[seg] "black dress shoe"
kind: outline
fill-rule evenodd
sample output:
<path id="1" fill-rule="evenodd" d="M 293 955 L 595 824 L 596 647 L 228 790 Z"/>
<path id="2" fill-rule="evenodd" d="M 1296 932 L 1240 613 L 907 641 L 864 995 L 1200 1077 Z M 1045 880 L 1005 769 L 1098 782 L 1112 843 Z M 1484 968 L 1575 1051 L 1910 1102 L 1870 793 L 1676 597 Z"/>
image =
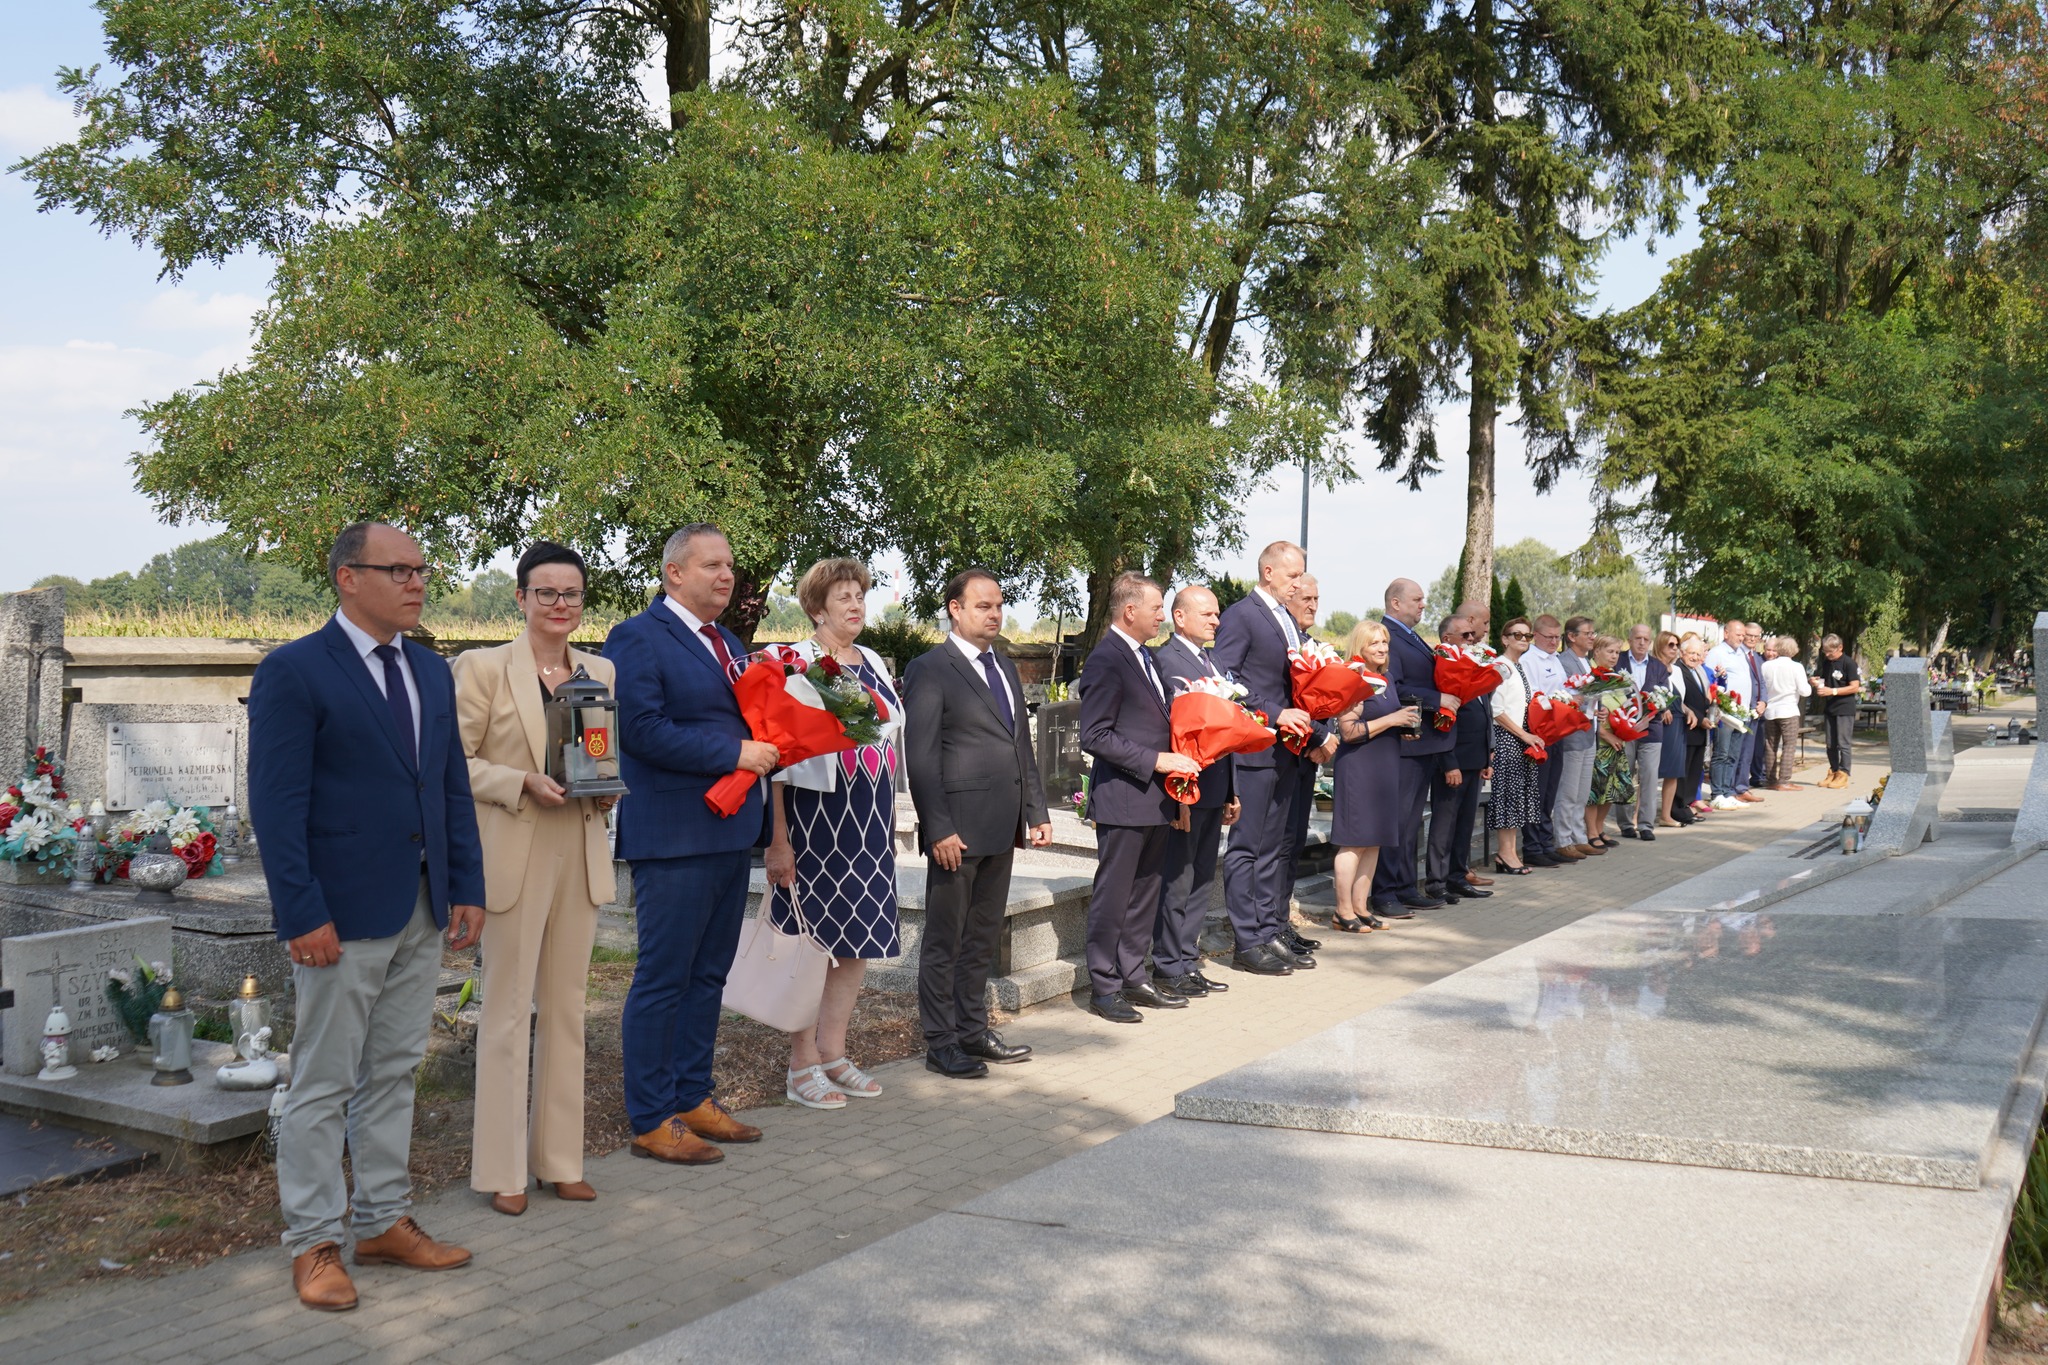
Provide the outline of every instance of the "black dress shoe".
<path id="1" fill-rule="evenodd" d="M 1462 897 L 1455 892 L 1443 885 L 1435 884 L 1425 884 L 1422 893 L 1424 897 L 1437 899 L 1446 904 L 1456 904 Z"/>
<path id="2" fill-rule="evenodd" d="M 1491 897 L 1494 893 L 1489 890 L 1472 885 L 1466 882 L 1453 882 L 1446 885 L 1447 894 L 1463 899 L 1481 899 Z"/>
<path id="3" fill-rule="evenodd" d="M 1313 969 L 1316 965 L 1316 959 L 1310 954 L 1298 952 L 1287 946 L 1283 939 L 1277 938 L 1265 944 L 1266 949 L 1297 970 Z"/>
<path id="4" fill-rule="evenodd" d="M 1540 868 L 1555 868 L 1559 863 L 1546 852 L 1523 852 L 1523 862 L 1525 866 Z"/>
<path id="5" fill-rule="evenodd" d="M 1414 918 L 1414 912 L 1397 899 L 1372 900 L 1369 905 L 1370 911 L 1377 916 L 1394 920 L 1409 920 Z"/>
<path id="6" fill-rule="evenodd" d="M 1656 837 L 1653 831 L 1645 829 L 1637 832 L 1636 837 L 1643 842 L 1654 842 Z"/>
<path id="7" fill-rule="evenodd" d="M 959 1044 L 950 1044 L 927 1051 L 926 1069 L 952 1078 L 965 1079 L 985 1077 L 989 1072 L 986 1063 L 974 1057 L 970 1057 Z"/>
<path id="8" fill-rule="evenodd" d="M 1625 827 L 1620 830 L 1621 837 L 1627 839 L 1636 839 L 1641 837 L 1635 828 Z"/>
<path id="9" fill-rule="evenodd" d="M 1008 1045 L 995 1031 L 989 1031 L 979 1038 L 961 1043 L 961 1048 L 967 1055 L 990 1063 L 1005 1064 L 1021 1062 L 1029 1059 L 1033 1049 L 1027 1045 Z"/>
<path id="10" fill-rule="evenodd" d="M 1199 969 L 1189 974 L 1191 980 L 1198 982 L 1211 994 L 1227 993 L 1231 987 L 1226 982 L 1206 977 Z"/>
<path id="11" fill-rule="evenodd" d="M 1091 1012 L 1109 1021 L 1121 1023 L 1142 1022 L 1143 1016 L 1120 995 L 1092 997 L 1090 1003 Z"/>
<path id="12" fill-rule="evenodd" d="M 1236 970 L 1265 975 L 1282 976 L 1292 974 L 1293 965 L 1270 951 L 1268 945 L 1260 945 L 1251 949 L 1236 951 L 1231 963 Z"/>
<path id="13" fill-rule="evenodd" d="M 1398 902 L 1412 910 L 1423 910 L 1441 908 L 1447 903 L 1442 899 L 1425 895 L 1408 895 L 1397 896 Z"/>
<path id="14" fill-rule="evenodd" d="M 1299 954 L 1310 954 L 1322 946 L 1321 940 L 1307 938 L 1291 926 L 1283 930 L 1280 937 L 1289 949 Z"/>
<path id="15" fill-rule="evenodd" d="M 1153 977 L 1153 984 L 1165 991 L 1183 996 L 1189 999 L 1204 997 L 1210 993 L 1205 981 L 1195 972 L 1169 978 Z"/>
<path id="16" fill-rule="evenodd" d="M 1156 1009 L 1168 1009 L 1187 1008 L 1187 998 L 1175 992 L 1162 990 L 1148 981 L 1135 984 L 1126 984 L 1121 993 L 1122 999 L 1132 1005 Z"/>

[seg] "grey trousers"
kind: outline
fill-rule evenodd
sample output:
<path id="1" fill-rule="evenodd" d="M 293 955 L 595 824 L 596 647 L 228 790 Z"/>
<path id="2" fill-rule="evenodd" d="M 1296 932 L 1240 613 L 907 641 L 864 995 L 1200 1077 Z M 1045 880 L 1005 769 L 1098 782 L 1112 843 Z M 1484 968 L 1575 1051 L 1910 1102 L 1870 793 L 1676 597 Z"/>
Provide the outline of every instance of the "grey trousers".
<path id="1" fill-rule="evenodd" d="M 1646 739 L 1633 743 L 1638 793 L 1638 799 L 1633 812 L 1624 807 L 1616 812 L 1621 828 L 1654 831 L 1661 802 L 1661 780 L 1660 775 L 1662 742 L 1654 742 Z"/>
<path id="2" fill-rule="evenodd" d="M 354 1177 L 352 1231 L 358 1241 L 380 1235 L 408 1213 L 411 1205 L 409 1150 L 414 1111 L 415 1071 L 426 1050 L 442 948 L 423 880 L 413 916 L 402 932 L 389 938 L 343 941 L 340 961 L 328 967 L 293 966 L 297 1021 L 290 1051 L 293 1076 L 281 1125 L 276 1165 L 286 1250 L 295 1258 L 326 1242 L 346 1244 L 343 1224 L 351 1203 L 341 1166 L 345 1138 Z"/>
<path id="3" fill-rule="evenodd" d="M 1557 796 L 1551 815 L 1557 845 L 1562 848 L 1587 842 L 1585 808 L 1591 793 L 1596 742 L 1587 731 L 1569 736 L 1563 749 L 1553 751 L 1552 761 L 1561 764 Z"/>

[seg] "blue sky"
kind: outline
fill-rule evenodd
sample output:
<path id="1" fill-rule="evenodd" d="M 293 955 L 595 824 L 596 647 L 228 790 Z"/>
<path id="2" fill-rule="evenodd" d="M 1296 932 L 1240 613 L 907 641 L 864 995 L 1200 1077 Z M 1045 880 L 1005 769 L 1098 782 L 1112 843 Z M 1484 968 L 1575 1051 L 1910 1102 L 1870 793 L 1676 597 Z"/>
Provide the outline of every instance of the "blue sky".
<path id="1" fill-rule="evenodd" d="M 251 318 L 267 294 L 268 266 L 257 257 L 197 267 L 175 285 L 160 278 L 154 257 L 68 213 L 39 214 L 24 180 L 0 175 L 0 246 L 6 306 L 0 313 L 0 478 L 14 495 L 11 533 L 0 541 L 0 589 L 20 588 L 51 572 L 89 578 L 138 567 L 149 555 L 209 532 L 207 526 L 166 526 L 133 486 L 127 460 L 141 439 L 126 410 L 217 374 L 246 356 Z M 1447 471 L 1413 494 L 1377 472 L 1333 493 L 1318 489 L 1312 498 L 1309 549 L 1326 610 L 1373 606 L 1390 577 L 1411 575 L 1426 584 L 1458 556 L 1463 534 L 1465 412 L 1452 407 L 1439 414 L 1439 436 Z M 102 53 L 96 10 L 82 0 L 13 6 L 7 44 L 0 47 L 0 165 L 66 137 L 73 123 L 68 103 L 57 96 L 54 74 L 60 65 L 91 65 Z M 1498 543 L 1535 535 L 1563 551 L 1583 542 L 1590 524 L 1588 484 L 1569 476 L 1550 495 L 1536 497 L 1522 461 L 1518 432 L 1504 424 L 1500 433 Z M 1690 232 L 1651 255 L 1641 239 L 1621 242 L 1604 264 L 1599 301 L 1618 308 L 1647 297 L 1671 259 L 1694 242 Z M 1259 544 L 1299 533 L 1299 473 L 1287 469 L 1246 508 L 1247 552 L 1222 558 L 1212 567 L 1238 572 Z"/>

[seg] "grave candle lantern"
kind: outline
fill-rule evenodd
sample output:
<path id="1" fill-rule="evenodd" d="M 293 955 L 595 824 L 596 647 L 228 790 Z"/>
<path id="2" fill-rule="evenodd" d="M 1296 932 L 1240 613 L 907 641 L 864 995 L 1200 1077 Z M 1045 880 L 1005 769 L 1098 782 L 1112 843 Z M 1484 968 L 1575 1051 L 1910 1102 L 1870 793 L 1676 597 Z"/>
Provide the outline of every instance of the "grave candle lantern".
<path id="1" fill-rule="evenodd" d="M 259 1045 L 255 1040 L 259 1031 L 272 1027 L 272 1011 L 270 999 L 262 993 L 257 979 L 253 973 L 245 976 L 235 996 L 228 1004 L 228 1019 L 237 1055 L 246 1060 L 259 1056 Z"/>
<path id="2" fill-rule="evenodd" d="M 603 684 L 591 678 L 581 666 L 555 691 L 545 706 L 546 735 L 546 775 L 562 786 L 569 798 L 625 795 L 628 789 L 620 778 L 617 751 L 617 704 Z"/>
<path id="3" fill-rule="evenodd" d="M 166 1086 L 190 1083 L 193 1079 L 190 1069 L 195 1020 L 193 1012 L 185 1006 L 181 991 L 174 985 L 165 993 L 160 1010 L 151 1016 L 148 1027 L 149 1036 L 154 1048 L 152 1085 Z"/>

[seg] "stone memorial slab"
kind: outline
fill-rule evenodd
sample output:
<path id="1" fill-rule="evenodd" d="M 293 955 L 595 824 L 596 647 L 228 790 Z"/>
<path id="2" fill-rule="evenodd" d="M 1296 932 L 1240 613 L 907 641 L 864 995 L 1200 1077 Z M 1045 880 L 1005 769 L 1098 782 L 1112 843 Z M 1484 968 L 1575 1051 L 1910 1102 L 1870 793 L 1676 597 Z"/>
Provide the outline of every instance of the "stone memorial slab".
<path id="1" fill-rule="evenodd" d="M 63 746 L 64 630 L 64 595 L 61 587 L 16 592 L 0 599 L 0 771 L 11 782 L 25 757 L 40 744 L 58 752 Z"/>
<path id="2" fill-rule="evenodd" d="M 1606 911 L 1428 986 L 1396 1002 L 1180 1094 L 1175 1111 L 1182 1118 L 1974 1190 L 2048 1001 L 2048 924 L 2009 920 Z"/>
<path id="3" fill-rule="evenodd" d="M 1081 749 L 1079 737 L 1079 702 L 1071 700 L 1044 704 L 1036 713 L 1036 756 L 1049 807 L 1071 811 L 1076 809 L 1074 798 L 1081 790 L 1090 762 Z"/>
<path id="4" fill-rule="evenodd" d="M 1909 852 L 1940 836 L 1939 809 L 1954 762 L 1952 715 L 1932 710 L 1925 659 L 1896 657 L 1888 662 L 1884 676 L 1890 770 L 1883 799 L 1871 821 L 1865 847 L 1872 852 L 1895 854 Z"/>
<path id="5" fill-rule="evenodd" d="M 53 1005 L 62 1003 L 72 1023 L 71 1048 L 73 1064 L 85 1066 L 93 1049 L 111 1043 L 131 1052 L 136 1047 L 105 993 L 110 968 L 133 968 L 138 957 L 147 962 L 171 962 L 171 920 L 161 917 L 144 917 L 88 927 L 0 939 L 0 986 L 15 992 L 16 1002 L 0 1032 L 4 1040 L 4 1069 L 16 1076 L 28 1076 L 40 1069 L 40 1030 Z"/>
<path id="6" fill-rule="evenodd" d="M 135 810 L 158 798 L 179 805 L 221 806 L 231 800 L 247 813 L 247 710 L 240 705 L 159 704 L 153 705 L 80 703 L 73 705 L 66 758 L 69 791 L 82 800 L 102 799 L 111 811 Z"/>
<path id="7" fill-rule="evenodd" d="M 2017 845 L 2038 846 L 2048 842 L 2048 688 L 2037 684 L 2037 729 L 2043 742 L 2034 745 L 2030 771 L 2013 833 L 2013 842 Z M 2037 677 L 2043 660 L 2048 660 L 2048 610 L 2037 614 L 2034 625 L 2034 658 Z"/>

